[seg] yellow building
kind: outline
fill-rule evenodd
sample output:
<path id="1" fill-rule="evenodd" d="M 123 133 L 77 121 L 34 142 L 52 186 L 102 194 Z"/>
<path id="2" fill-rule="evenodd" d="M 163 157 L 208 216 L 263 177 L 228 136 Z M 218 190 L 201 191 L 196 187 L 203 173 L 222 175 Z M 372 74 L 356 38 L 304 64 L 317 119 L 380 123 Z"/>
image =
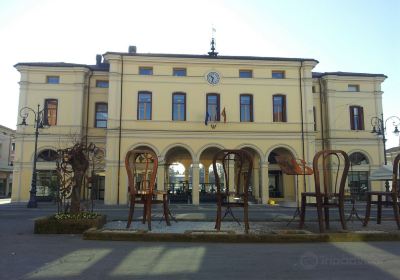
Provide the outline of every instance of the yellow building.
<path id="1" fill-rule="evenodd" d="M 105 169 L 98 173 L 98 197 L 104 198 L 106 204 L 127 204 L 127 179 L 124 167 L 124 157 L 131 148 L 149 147 L 158 155 L 160 163 L 157 179 L 158 188 L 173 188 L 176 200 L 183 192 L 183 200 L 198 204 L 206 200 L 213 188 L 213 180 L 210 167 L 213 154 L 221 148 L 246 149 L 254 156 L 254 170 L 252 178 L 252 197 L 254 202 L 265 204 L 270 198 L 281 203 L 292 204 L 296 202 L 296 184 L 300 190 L 313 189 L 312 175 L 300 180 L 281 173 L 274 156 L 285 154 L 304 159 L 310 165 L 316 151 L 323 149 L 342 149 L 349 154 L 353 162 L 348 182 L 357 182 L 362 190 L 382 188 L 382 184 L 368 181 L 368 173 L 383 164 L 383 148 L 380 139 L 370 132 L 370 118 L 382 114 L 382 96 L 381 85 L 386 75 L 342 72 L 317 73 L 312 71 L 318 63 L 316 59 L 236 56 L 222 56 L 212 51 L 208 55 L 154 54 L 137 53 L 132 45 L 127 53 L 109 52 L 96 57 L 96 65 L 61 63 L 19 63 L 15 66 L 21 74 L 19 107 L 44 108 L 44 117 L 51 126 L 40 130 L 38 145 L 38 186 L 38 195 L 49 196 L 55 165 L 51 156 L 53 151 L 71 144 L 73 138 L 82 138 L 106 149 Z M 18 201 L 28 201 L 34 151 L 34 121 L 31 113 L 27 119 L 28 126 L 18 126 L 17 130 L 12 199 Z M 179 176 L 170 176 L 170 167 L 179 165 L 181 170 Z"/>

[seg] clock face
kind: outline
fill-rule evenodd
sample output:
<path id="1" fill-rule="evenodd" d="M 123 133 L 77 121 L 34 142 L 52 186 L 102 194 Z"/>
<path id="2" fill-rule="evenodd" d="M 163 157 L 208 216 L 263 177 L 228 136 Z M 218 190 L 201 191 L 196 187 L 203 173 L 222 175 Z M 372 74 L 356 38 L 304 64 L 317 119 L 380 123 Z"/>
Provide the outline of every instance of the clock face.
<path id="1" fill-rule="evenodd" d="M 213 71 L 212 71 L 207 74 L 206 78 L 209 84 L 214 85 L 218 84 L 220 80 L 220 76 L 217 72 Z"/>

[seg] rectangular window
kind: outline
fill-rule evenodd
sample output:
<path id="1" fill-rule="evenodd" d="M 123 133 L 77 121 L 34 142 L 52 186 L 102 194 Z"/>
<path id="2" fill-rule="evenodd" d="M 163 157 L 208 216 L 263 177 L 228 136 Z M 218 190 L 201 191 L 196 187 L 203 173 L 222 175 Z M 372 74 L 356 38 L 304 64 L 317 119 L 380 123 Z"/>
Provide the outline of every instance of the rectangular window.
<path id="1" fill-rule="evenodd" d="M 283 71 L 274 71 L 276 70 L 272 71 L 272 78 L 275 79 L 284 79 L 285 77 L 285 72 Z"/>
<path id="2" fill-rule="evenodd" d="M 95 113 L 95 127 L 98 128 L 107 128 L 108 110 L 108 104 L 106 103 L 96 103 L 95 108 L 96 112 Z"/>
<path id="3" fill-rule="evenodd" d="M 59 76 L 47 76 L 46 78 L 46 82 L 49 84 L 59 84 L 60 80 Z"/>
<path id="4" fill-rule="evenodd" d="M 348 87 L 348 91 L 351 92 L 357 92 L 361 91 L 359 89 L 359 85 L 349 84 Z"/>
<path id="5" fill-rule="evenodd" d="M 150 92 L 139 92 L 138 95 L 138 99 L 137 118 L 139 120 L 151 120 L 152 114 L 152 93 Z"/>
<path id="6" fill-rule="evenodd" d="M 312 93 L 316 93 L 316 87 L 314 86 L 312 86 Z"/>
<path id="7" fill-rule="evenodd" d="M 45 99 L 44 114 L 44 124 L 47 125 L 53 126 L 57 125 L 57 118 L 58 100 L 56 99 Z"/>
<path id="8" fill-rule="evenodd" d="M 252 78 L 253 74 L 252 76 L 252 70 L 239 70 L 239 77 L 242 78 Z"/>
<path id="9" fill-rule="evenodd" d="M 184 93 L 174 93 L 172 97 L 173 101 L 172 100 L 173 105 L 172 110 L 172 117 L 173 121 L 185 121 L 186 119 L 186 94 Z"/>
<path id="10" fill-rule="evenodd" d="M 220 121 L 220 99 L 219 94 L 209 93 L 211 94 L 207 94 L 207 112 L 211 121 Z"/>
<path id="11" fill-rule="evenodd" d="M 96 80 L 96 87 L 99 88 L 109 88 L 109 81 L 107 80 Z"/>
<path id="12" fill-rule="evenodd" d="M 153 75 L 153 68 L 151 67 L 139 67 L 139 75 Z"/>
<path id="13" fill-rule="evenodd" d="M 253 99 L 252 95 L 247 94 L 244 94 L 240 95 L 240 121 L 243 122 L 253 122 Z"/>
<path id="14" fill-rule="evenodd" d="M 14 153 L 15 149 L 15 143 L 12 143 L 11 147 L 11 151 L 13 151 Z"/>
<path id="15" fill-rule="evenodd" d="M 173 76 L 184 76 L 188 75 L 186 73 L 186 68 L 174 68 L 173 71 Z"/>
<path id="16" fill-rule="evenodd" d="M 284 95 L 274 95 L 273 98 L 273 121 L 276 122 L 286 122 L 286 99 Z"/>
<path id="17" fill-rule="evenodd" d="M 364 130 L 364 124 L 363 107 L 359 106 L 350 106 L 350 122 L 351 130 Z"/>

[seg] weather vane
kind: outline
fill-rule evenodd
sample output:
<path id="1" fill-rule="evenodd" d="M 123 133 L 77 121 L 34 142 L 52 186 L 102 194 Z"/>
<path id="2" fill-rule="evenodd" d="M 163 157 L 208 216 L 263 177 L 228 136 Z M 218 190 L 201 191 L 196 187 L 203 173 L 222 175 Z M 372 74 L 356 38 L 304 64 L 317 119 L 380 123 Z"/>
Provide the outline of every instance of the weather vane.
<path id="1" fill-rule="evenodd" d="M 215 52 L 215 44 L 216 46 L 215 40 L 215 36 L 216 30 L 213 26 L 212 29 L 212 33 L 211 46 L 211 50 L 212 51 L 208 52 L 209 56 L 216 57 L 218 54 L 218 52 Z"/>

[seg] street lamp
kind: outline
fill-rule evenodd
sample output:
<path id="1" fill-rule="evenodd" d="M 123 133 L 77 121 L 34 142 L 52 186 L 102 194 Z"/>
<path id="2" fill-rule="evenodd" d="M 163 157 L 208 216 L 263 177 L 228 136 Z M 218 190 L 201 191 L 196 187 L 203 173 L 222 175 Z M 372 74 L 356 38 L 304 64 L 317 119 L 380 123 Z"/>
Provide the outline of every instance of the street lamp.
<path id="1" fill-rule="evenodd" d="M 393 121 L 393 125 L 395 128 L 393 132 L 397 137 L 399 135 L 399 131 L 398 127 L 400 124 L 400 118 L 396 116 L 390 116 L 385 120 L 382 113 L 380 117 L 372 117 L 371 120 L 372 129 L 371 133 L 373 133 L 379 136 L 382 136 L 383 147 L 384 151 L 384 164 L 387 165 L 386 144 L 387 139 L 386 138 L 385 134 L 386 134 L 387 123 L 390 119 L 391 120 Z M 389 192 L 389 181 L 387 180 L 386 179 L 385 184 L 386 192 Z M 386 201 L 388 200 L 386 197 Z"/>
<path id="2" fill-rule="evenodd" d="M 30 198 L 27 207 L 30 208 L 37 208 L 36 189 L 37 191 L 37 174 L 36 170 L 37 156 L 37 145 L 39 133 L 39 128 L 45 128 L 44 121 L 44 109 L 40 110 L 40 106 L 38 103 L 37 107 L 37 111 L 29 107 L 22 107 L 19 114 L 21 118 L 22 116 L 22 121 L 20 125 L 27 126 L 26 120 L 30 113 L 34 113 L 35 129 L 35 135 L 34 156 L 31 186 L 30 194 Z"/>

